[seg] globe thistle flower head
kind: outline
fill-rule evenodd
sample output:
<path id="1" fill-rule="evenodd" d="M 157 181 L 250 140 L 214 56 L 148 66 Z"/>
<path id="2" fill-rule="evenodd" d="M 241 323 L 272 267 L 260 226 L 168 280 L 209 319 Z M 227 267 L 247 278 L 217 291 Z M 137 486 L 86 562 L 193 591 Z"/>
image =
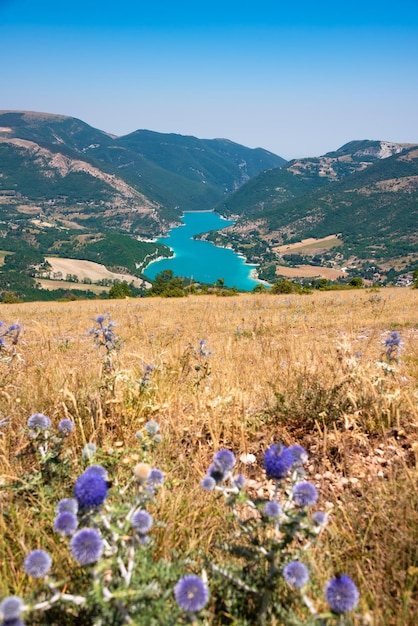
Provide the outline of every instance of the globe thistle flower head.
<path id="1" fill-rule="evenodd" d="M 146 482 L 148 479 L 151 473 L 152 469 L 150 465 L 146 463 L 138 463 L 134 468 L 134 470 L 133 470 L 136 481 L 141 484 Z"/>
<path id="2" fill-rule="evenodd" d="M 56 516 L 53 526 L 55 531 L 60 534 L 64 536 L 72 536 L 77 529 L 78 525 L 78 520 L 75 514 L 68 511 L 64 511 Z"/>
<path id="3" fill-rule="evenodd" d="M 326 524 L 328 517 L 327 513 L 321 511 L 317 511 L 313 513 L 312 517 L 318 526 L 323 526 Z"/>
<path id="4" fill-rule="evenodd" d="M 226 472 L 231 471 L 234 466 L 236 462 L 235 455 L 229 450 L 225 449 L 221 449 L 215 453 L 213 460 L 213 464 L 221 470 L 221 471 Z"/>
<path id="5" fill-rule="evenodd" d="M 27 425 L 32 430 L 36 429 L 43 430 L 50 428 L 51 424 L 50 418 L 41 413 L 34 413 L 28 418 Z"/>
<path id="6" fill-rule="evenodd" d="M 309 573 L 307 567 L 302 563 L 298 561 L 291 561 L 284 566 L 282 571 L 284 578 L 289 585 L 296 588 L 301 588 L 308 582 L 309 578 Z"/>
<path id="7" fill-rule="evenodd" d="M 86 471 L 78 478 L 74 486 L 74 494 L 80 509 L 86 509 L 98 507 L 102 505 L 106 498 L 108 490 L 108 486 L 106 481 L 100 473 L 92 471 Z"/>
<path id="8" fill-rule="evenodd" d="M 148 434 L 150 435 L 154 435 L 158 433 L 159 429 L 159 424 L 154 420 L 149 420 L 145 425 L 145 429 Z"/>
<path id="9" fill-rule="evenodd" d="M 286 447 L 280 444 L 272 444 L 266 451 L 264 455 L 264 465 L 266 472 L 268 478 L 278 480 L 285 478 L 293 465 L 294 459 L 292 452 Z"/>
<path id="10" fill-rule="evenodd" d="M 0 605 L 0 616 L 7 622 L 19 618 L 21 612 L 24 606 L 23 600 L 17 596 L 11 596 L 4 598 Z"/>
<path id="11" fill-rule="evenodd" d="M 70 512 L 76 515 L 78 511 L 78 503 L 76 499 L 74 498 L 67 498 L 60 500 L 57 505 L 57 514 L 59 514 L 65 512 Z"/>
<path id="12" fill-rule="evenodd" d="M 293 499 L 297 505 L 302 507 L 307 506 L 311 506 L 316 503 L 318 497 L 318 493 L 316 487 L 312 483 L 308 482 L 302 482 L 295 485 L 293 489 Z"/>
<path id="13" fill-rule="evenodd" d="M 153 523 L 153 519 L 151 515 L 147 511 L 142 509 L 138 509 L 132 516 L 131 523 L 134 528 L 138 533 L 142 534 L 146 534 L 151 530 Z"/>
<path id="14" fill-rule="evenodd" d="M 7 619 L 8 620 L 5 619 L 1 624 L 1 626 L 25 626 L 25 624 L 18 616 L 17 618 Z"/>
<path id="15" fill-rule="evenodd" d="M 97 530 L 93 528 L 83 528 L 76 533 L 72 538 L 70 544 L 70 550 L 73 557 L 80 565 L 87 565 L 96 562 L 100 557 L 103 551 L 103 541 L 101 536 Z"/>
<path id="16" fill-rule="evenodd" d="M 274 501 L 271 501 L 267 502 L 264 508 L 264 513 L 269 517 L 274 519 L 279 517 L 282 513 L 282 508 L 280 504 L 278 502 Z"/>
<path id="17" fill-rule="evenodd" d="M 216 486 L 216 481 L 212 476 L 206 475 L 201 481 L 201 486 L 205 491 L 209 491 L 213 490 Z"/>
<path id="18" fill-rule="evenodd" d="M 227 472 L 225 472 L 218 466 L 213 463 L 208 469 L 207 474 L 210 477 L 214 480 L 216 484 L 221 484 L 227 477 Z"/>
<path id="19" fill-rule="evenodd" d="M 95 454 L 97 450 L 97 448 L 96 444 L 90 442 L 84 445 L 82 452 L 82 458 L 86 460 L 90 460 Z"/>
<path id="20" fill-rule="evenodd" d="M 293 445 L 288 448 L 291 452 L 293 456 L 293 465 L 296 466 L 300 466 L 304 464 L 308 459 L 308 455 L 305 449 L 305 448 L 298 444 L 294 444 L 296 445 Z"/>
<path id="21" fill-rule="evenodd" d="M 233 477 L 232 481 L 235 487 L 239 489 L 241 489 L 245 486 L 246 482 L 246 478 L 242 474 L 238 474 L 238 475 Z"/>
<path id="22" fill-rule="evenodd" d="M 70 434 L 73 431 L 74 427 L 74 423 L 69 419 L 65 418 L 61 420 L 60 421 L 58 425 L 58 429 L 61 434 L 66 435 Z"/>
<path id="23" fill-rule="evenodd" d="M 357 605 L 359 598 L 359 593 L 355 584 L 348 575 L 342 574 L 335 577 L 328 582 L 325 589 L 325 597 L 332 611 L 339 614 L 351 611 Z"/>
<path id="24" fill-rule="evenodd" d="M 30 576 L 34 578 L 40 578 L 46 575 L 50 569 L 52 564 L 52 560 L 50 555 L 45 551 L 41 549 L 34 550 L 25 558 L 23 566 L 26 573 Z"/>
<path id="25" fill-rule="evenodd" d="M 147 483 L 153 487 L 156 487 L 162 485 L 164 481 L 164 476 L 163 472 L 159 469 L 155 468 L 152 468 L 147 480 Z"/>
<path id="26" fill-rule="evenodd" d="M 180 608 L 190 613 L 195 613 L 204 608 L 209 599 L 209 591 L 207 585 L 199 576 L 193 575 L 186 575 L 177 582 L 174 590 L 175 600 Z"/>

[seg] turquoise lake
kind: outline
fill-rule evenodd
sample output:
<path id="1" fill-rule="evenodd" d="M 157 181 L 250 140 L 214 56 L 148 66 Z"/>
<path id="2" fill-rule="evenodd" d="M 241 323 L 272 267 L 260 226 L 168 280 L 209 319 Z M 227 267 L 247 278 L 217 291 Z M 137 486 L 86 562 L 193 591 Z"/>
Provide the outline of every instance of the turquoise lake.
<path id="1" fill-rule="evenodd" d="M 226 286 L 245 291 L 251 291 L 260 282 L 250 277 L 251 270 L 258 266 L 246 264 L 244 259 L 231 250 L 218 247 L 209 242 L 192 239 L 194 235 L 212 230 L 219 230 L 235 222 L 223 219 L 217 214 L 207 211 L 200 212 L 185 212 L 182 217 L 183 225 L 173 228 L 166 236 L 157 240 L 172 249 L 175 256 L 170 258 L 156 261 L 147 266 L 143 274 L 153 280 L 157 274 L 164 270 L 172 270 L 175 275 L 193 279 L 200 282 L 211 284 L 215 283 L 218 278 L 222 278 Z"/>

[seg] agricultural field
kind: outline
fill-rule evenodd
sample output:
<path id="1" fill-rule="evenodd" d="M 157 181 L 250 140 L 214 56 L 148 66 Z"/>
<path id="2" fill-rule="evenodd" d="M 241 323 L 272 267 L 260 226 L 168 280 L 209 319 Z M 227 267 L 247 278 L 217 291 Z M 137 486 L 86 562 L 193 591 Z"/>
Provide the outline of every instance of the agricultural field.
<path id="1" fill-rule="evenodd" d="M 418 612 L 418 349 L 417 290 L 389 288 L 292 295 L 247 294 L 234 297 L 198 296 L 104 301 L 3 304 L 0 359 L 0 511 L 0 599 L 16 595 L 25 601 L 22 618 L 26 624 L 137 625 L 172 624 L 249 625 L 340 624 L 387 626 L 415 626 Z M 106 469 L 106 501 L 79 514 L 79 525 L 99 528 L 101 553 L 90 561 L 76 549 L 75 539 L 57 531 L 56 506 L 61 499 L 73 497 L 74 484 L 91 463 Z M 318 498 L 295 506 L 289 477 L 273 479 L 265 455 L 273 444 L 302 445 L 308 454 L 304 477 Z M 340 573 L 349 576 L 359 590 L 359 600 L 343 612 L 331 612 L 323 592 L 330 580 L 339 580 Z M 204 590 L 202 602 L 183 610 L 173 600 L 185 575 L 197 575 Z M 283 573 L 283 565 L 293 559 L 305 562 L 310 578 L 302 590 Z M 35 577 L 26 559 L 37 548 L 52 556 L 51 571 Z M 156 488 L 149 488 L 148 467 L 157 468 L 165 475 Z M 222 449 L 223 474 L 213 479 L 213 457 Z M 282 511 L 277 519 L 264 513 L 278 499 Z M 311 526 L 312 512 L 325 513 L 321 527 Z M 70 421 L 69 432 L 57 428 L 63 419 Z M 141 508 L 143 528 L 132 506 Z M 101 481 L 93 471 L 96 492 Z M 308 544 L 300 537 L 308 532 Z"/>

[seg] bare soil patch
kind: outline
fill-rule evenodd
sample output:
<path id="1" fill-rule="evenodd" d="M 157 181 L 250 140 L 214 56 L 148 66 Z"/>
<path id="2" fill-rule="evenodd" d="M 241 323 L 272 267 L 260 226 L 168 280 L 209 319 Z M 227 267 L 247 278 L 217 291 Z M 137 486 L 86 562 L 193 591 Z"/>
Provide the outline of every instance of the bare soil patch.
<path id="1" fill-rule="evenodd" d="M 84 278 L 89 278 L 93 281 L 104 279 L 126 281 L 130 284 L 133 280 L 134 285 L 139 287 L 142 283 L 141 279 L 129 274 L 116 273 L 108 270 L 104 265 L 96 263 L 90 261 L 55 257 L 46 257 L 46 259 L 52 267 L 52 272 L 55 273 L 61 272 L 64 280 L 67 274 L 74 274 L 81 280 Z M 74 287 L 78 283 L 71 283 Z"/>
<path id="2" fill-rule="evenodd" d="M 308 278 L 319 277 L 331 280 L 335 280 L 341 277 L 346 277 L 346 275 L 343 271 L 336 269 L 310 265 L 304 265 L 295 267 L 279 266 L 276 267 L 276 275 L 283 276 L 290 278 Z"/>
<path id="3" fill-rule="evenodd" d="M 276 247 L 274 250 L 281 254 L 295 251 L 304 252 L 305 254 L 316 253 L 320 250 L 330 249 L 331 247 L 342 245 L 342 241 L 335 235 L 330 235 L 320 239 L 308 238 L 293 244 L 287 244 Z"/>

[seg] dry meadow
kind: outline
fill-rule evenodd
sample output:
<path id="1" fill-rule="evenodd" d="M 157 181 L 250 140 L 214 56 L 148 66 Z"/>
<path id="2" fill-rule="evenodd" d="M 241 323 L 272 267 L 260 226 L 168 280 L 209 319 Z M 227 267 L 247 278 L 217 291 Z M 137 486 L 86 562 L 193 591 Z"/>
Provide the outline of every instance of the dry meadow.
<path id="1" fill-rule="evenodd" d="M 321 492 L 318 507 L 330 513 L 330 521 L 321 546 L 316 549 L 312 563 L 319 586 L 337 571 L 345 571 L 356 581 L 361 593 L 360 608 L 368 625 L 414 626 L 418 613 L 418 501 L 417 478 L 418 442 L 418 289 L 385 289 L 324 292 L 302 295 L 247 294 L 234 297 L 196 296 L 174 299 L 155 298 L 80 302 L 1 305 L 4 324 L 19 323 L 23 329 L 14 353 L 0 351 L 0 419 L 9 418 L 0 438 L 1 487 L 0 496 L 0 596 L 26 593 L 31 584 L 21 568 L 23 558 L 32 548 L 43 547 L 55 555 L 63 574 L 71 566 L 50 529 L 56 503 L 37 496 L 35 489 L 22 498 L 15 486 L 29 481 L 37 460 L 30 452 L 26 422 L 31 413 L 42 412 L 56 424 L 63 417 L 71 418 L 77 427 L 66 442 L 74 479 L 82 469 L 81 451 L 86 442 L 94 442 L 100 449 L 100 459 L 117 484 L 143 457 L 135 434 L 151 418 L 161 425 L 162 442 L 153 452 L 153 463 L 164 471 L 166 479 L 155 515 L 165 523 L 156 529 L 156 554 L 168 558 L 173 546 L 184 554 L 197 548 L 214 551 L 215 538 L 226 532 L 215 501 L 199 486 L 216 449 L 230 448 L 238 459 L 247 452 L 255 456 L 255 463 L 239 462 L 239 470 L 249 478 L 249 489 L 261 495 L 269 490 L 262 466 L 263 451 L 273 442 L 300 443 L 309 452 L 308 477 Z M 89 332 L 99 314 L 109 314 L 122 345 L 109 372 Z M 393 330 L 399 331 L 403 344 L 397 361 L 387 364 L 384 342 Z M 63 484 L 57 499 L 71 495 L 71 483 Z M 142 383 L 147 365 L 153 366 L 147 384 Z"/>

